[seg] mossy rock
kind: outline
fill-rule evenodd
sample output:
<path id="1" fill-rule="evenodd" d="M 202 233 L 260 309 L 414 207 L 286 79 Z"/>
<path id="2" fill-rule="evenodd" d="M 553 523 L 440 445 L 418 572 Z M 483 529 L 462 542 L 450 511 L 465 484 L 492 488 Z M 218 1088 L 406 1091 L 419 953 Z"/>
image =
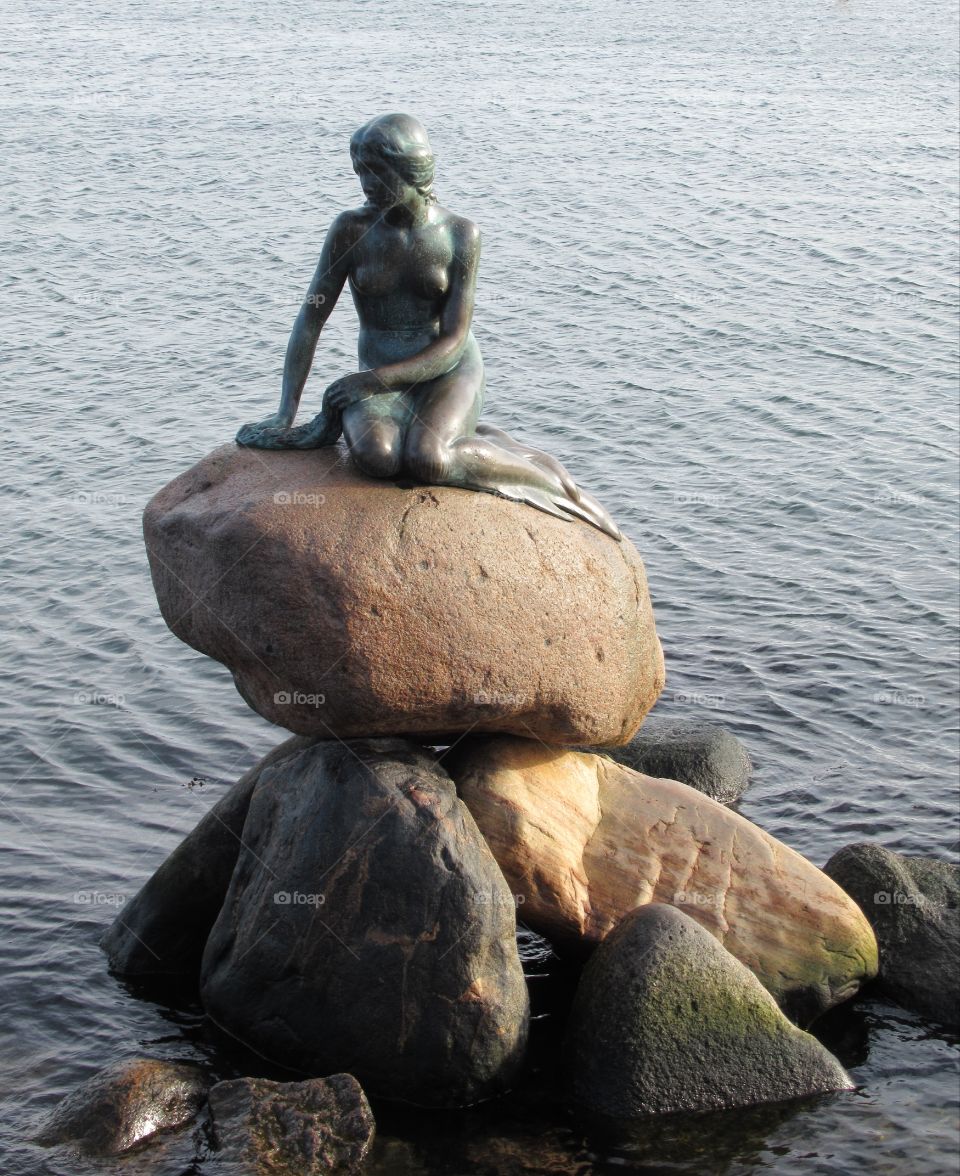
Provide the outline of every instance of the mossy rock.
<path id="1" fill-rule="evenodd" d="M 597 949 L 584 970 L 568 1023 L 564 1055 L 566 1085 L 573 1108 L 589 1115 L 617 1119 L 681 1111 L 698 1111 L 750 1106 L 851 1089 L 853 1085 L 842 1066 L 813 1036 L 793 1026 L 751 971 L 728 953 L 708 931 L 678 908 L 653 903 L 630 912 Z"/>

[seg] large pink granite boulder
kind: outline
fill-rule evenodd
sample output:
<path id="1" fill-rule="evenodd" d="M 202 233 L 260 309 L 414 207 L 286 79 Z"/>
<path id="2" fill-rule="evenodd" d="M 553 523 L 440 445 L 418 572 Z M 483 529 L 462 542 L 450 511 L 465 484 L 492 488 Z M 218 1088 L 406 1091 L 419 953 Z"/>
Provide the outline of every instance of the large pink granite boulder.
<path id="1" fill-rule="evenodd" d="M 355 470 L 343 449 L 260 452 L 228 445 L 216 450 L 157 493 L 145 509 L 144 530 L 154 584 L 163 616 L 177 637 L 229 667 L 244 699 L 264 717 L 299 734 L 343 738 L 398 734 L 453 737 L 467 731 L 505 731 L 564 744 L 623 744 L 631 738 L 662 689 L 664 672 L 642 560 L 628 540 L 617 542 L 592 526 L 553 517 L 522 504 L 467 490 L 372 480 Z"/>

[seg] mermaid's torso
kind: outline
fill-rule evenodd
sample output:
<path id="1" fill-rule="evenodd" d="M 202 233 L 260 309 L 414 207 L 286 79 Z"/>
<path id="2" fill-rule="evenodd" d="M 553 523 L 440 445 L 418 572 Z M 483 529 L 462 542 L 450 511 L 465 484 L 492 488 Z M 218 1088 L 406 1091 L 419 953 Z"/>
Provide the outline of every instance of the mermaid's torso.
<path id="1" fill-rule="evenodd" d="M 436 220 L 421 227 L 400 227 L 386 223 L 380 212 L 366 208 L 356 213 L 361 222 L 359 238 L 352 251 L 352 264 L 347 278 L 359 319 L 358 354 L 361 368 L 375 367 L 414 357 L 441 336 L 441 318 L 451 285 L 454 260 L 454 234 L 456 218 L 438 207 Z M 479 354 L 472 332 L 467 350 Z"/>

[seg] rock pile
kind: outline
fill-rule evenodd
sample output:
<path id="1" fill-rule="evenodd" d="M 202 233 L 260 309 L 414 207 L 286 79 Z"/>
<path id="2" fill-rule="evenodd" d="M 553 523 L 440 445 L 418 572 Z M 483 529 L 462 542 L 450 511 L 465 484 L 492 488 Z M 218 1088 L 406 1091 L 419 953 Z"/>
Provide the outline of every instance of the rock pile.
<path id="1" fill-rule="evenodd" d="M 229 667 L 241 694 L 262 716 L 294 732 L 228 791 L 123 910 L 102 941 L 114 971 L 126 975 L 164 974 L 195 978 L 210 1022 L 297 1081 L 277 1090 L 238 1084 L 211 1097 L 212 1135 L 224 1156 L 240 1155 L 279 1115 L 302 1156 L 340 1148 L 351 1165 L 368 1145 L 372 1126 L 357 1080 L 371 1096 L 435 1107 L 466 1106 L 510 1088 L 524 1060 L 530 1009 L 517 947 L 517 914 L 570 958 L 593 957 L 569 1028 L 569 1085 L 575 1105 L 647 1113 L 692 1106 L 736 1105 L 845 1088 L 841 1066 L 783 1016 L 808 1017 L 850 996 L 877 971 L 875 935 L 856 904 L 814 866 L 718 802 L 740 794 L 750 768 L 745 752 L 716 731 L 679 732 L 626 748 L 663 686 L 663 663 L 641 559 L 629 543 L 485 494 L 365 480 L 336 450 L 262 453 L 228 447 L 216 451 L 155 496 L 145 513 L 145 536 L 160 609 L 176 635 Z M 667 1058 L 696 1043 L 693 1086 L 720 1092 L 698 1102 L 681 1079 L 643 1069 L 628 1043 L 597 1097 L 585 1094 L 607 1047 L 606 987 L 633 999 L 631 959 L 640 938 L 648 947 L 646 997 L 662 1001 L 643 1030 Z M 687 764 L 689 784 L 642 774 L 628 764 Z M 714 1074 L 740 1057 L 759 1069 L 717 1085 Z M 303 1091 L 332 1074 L 341 1085 Z"/>
<path id="2" fill-rule="evenodd" d="M 216 1169 L 228 1176 L 321 1176 L 331 1172 L 350 1173 L 360 1171 L 375 1139 L 375 1122 L 366 1096 L 354 1077 L 343 1073 L 296 1083 L 244 1078 L 213 1083 L 199 1066 L 146 1057 L 119 1061 L 98 1072 L 62 1100 L 45 1121 L 33 1141 L 47 1148 L 58 1147 L 73 1157 L 124 1158 L 123 1171 L 149 1172 L 196 1171 L 206 1161 L 211 1144 L 216 1152 Z M 154 1146 L 198 1119 L 201 1123 L 179 1156 Z"/>

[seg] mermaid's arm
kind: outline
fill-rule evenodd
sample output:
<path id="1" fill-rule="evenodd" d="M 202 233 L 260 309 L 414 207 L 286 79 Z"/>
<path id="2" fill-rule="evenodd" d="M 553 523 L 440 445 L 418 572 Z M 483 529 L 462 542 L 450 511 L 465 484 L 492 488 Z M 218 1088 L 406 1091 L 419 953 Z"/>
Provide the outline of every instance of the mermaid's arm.
<path id="1" fill-rule="evenodd" d="M 350 252 L 355 242 L 355 214 L 345 213 L 337 217 L 327 235 L 315 273 L 290 335 L 285 357 L 280 406 L 276 415 L 276 425 L 288 428 L 294 421 L 322 328 L 335 306 L 348 275 Z"/>
<path id="2" fill-rule="evenodd" d="M 310 369 L 321 330 L 336 304 L 349 272 L 350 253 L 357 239 L 357 222 L 355 213 L 344 213 L 337 217 L 327 235 L 314 276 L 294 324 L 286 350 L 280 406 L 275 414 L 263 421 L 243 425 L 236 435 L 237 444 L 266 449 L 314 448 L 335 443 L 340 434 L 340 412 L 323 411 L 308 424 L 294 428 L 293 423 Z"/>

